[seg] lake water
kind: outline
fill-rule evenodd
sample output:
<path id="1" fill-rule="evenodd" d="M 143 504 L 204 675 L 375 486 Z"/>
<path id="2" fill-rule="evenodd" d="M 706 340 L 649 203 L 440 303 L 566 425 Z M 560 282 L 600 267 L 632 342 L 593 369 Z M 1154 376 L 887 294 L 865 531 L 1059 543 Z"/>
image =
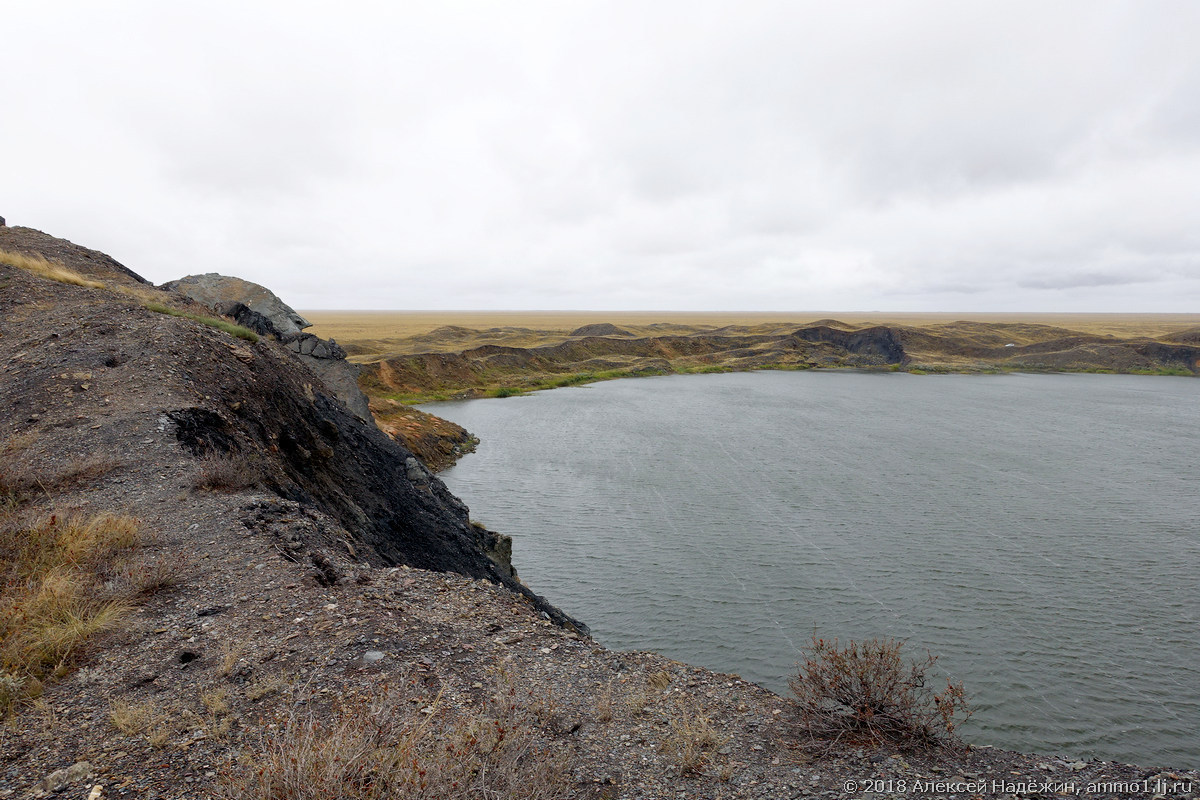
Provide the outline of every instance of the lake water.
<path id="1" fill-rule="evenodd" d="M 480 449 L 440 476 L 480 522 L 514 537 L 514 561 L 525 583 L 592 627 L 594 637 L 611 648 L 651 650 L 751 680 L 782 692 L 809 637 L 896 637 L 915 654 L 931 650 L 946 673 L 965 684 L 977 711 L 964 735 L 971 741 L 1022 750 L 1180 767 L 1200 767 L 1200 382 L 1182 378 L 1093 375 L 920 376 L 837 371 L 740 373 L 621 380 L 518 397 L 426 406 L 481 437 Z"/>

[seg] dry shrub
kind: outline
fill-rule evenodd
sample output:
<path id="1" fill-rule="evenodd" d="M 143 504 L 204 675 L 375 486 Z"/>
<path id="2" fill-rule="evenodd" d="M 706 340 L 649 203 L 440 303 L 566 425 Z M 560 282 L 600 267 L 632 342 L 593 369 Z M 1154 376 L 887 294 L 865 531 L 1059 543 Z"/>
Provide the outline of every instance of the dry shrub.
<path id="1" fill-rule="evenodd" d="M 485 797 L 494 800 L 554 800 L 568 796 L 569 774 L 565 760 L 549 751 L 529 711 L 500 692 L 480 707 L 471 706 L 454 711 L 443 706 L 441 693 L 429 703 L 410 703 L 404 693 L 382 686 L 368 699 L 357 698 L 344 701 L 326 712 L 296 709 L 263 739 L 258 752 L 242 756 L 245 765 L 226 774 L 226 796 L 240 800 L 312 800 L 336 797 L 345 800 L 450 800 Z"/>
<path id="2" fill-rule="evenodd" d="M 13 519 L 0 520 L 0 672 L 38 677 L 62 671 L 61 666 L 90 636 L 114 626 L 130 607 L 131 598 L 112 587 L 107 579 L 112 566 L 121 563 L 138 544 L 138 521 L 128 517 L 99 515 L 60 519 L 54 515 L 30 525 L 17 524 Z"/>
<path id="3" fill-rule="evenodd" d="M 203 458 L 200 472 L 195 481 L 196 488 L 211 491 L 222 490 L 235 491 L 256 486 L 261 479 L 260 472 L 243 457 L 239 455 L 222 455 L 212 454 Z"/>
<path id="4" fill-rule="evenodd" d="M 903 746 L 925 748 L 956 742 L 956 726 L 971 715 L 962 685 L 948 682 L 940 694 L 927 685 L 928 675 L 937 658 L 929 653 L 922 659 L 905 662 L 902 654 L 903 642 L 889 639 L 870 639 L 840 647 L 837 639 L 827 640 L 814 637 L 804 653 L 804 660 L 789 684 L 796 697 L 802 723 L 812 737 L 836 741 L 843 739 L 891 742 Z"/>

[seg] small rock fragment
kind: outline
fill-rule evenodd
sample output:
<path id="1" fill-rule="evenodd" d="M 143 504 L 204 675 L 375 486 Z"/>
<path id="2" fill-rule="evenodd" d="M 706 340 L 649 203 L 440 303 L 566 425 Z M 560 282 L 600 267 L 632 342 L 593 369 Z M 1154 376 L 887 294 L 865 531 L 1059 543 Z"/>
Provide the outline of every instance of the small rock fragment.
<path id="1" fill-rule="evenodd" d="M 39 789 L 45 792 L 56 792 L 68 784 L 90 775 L 93 771 L 90 762 L 80 761 L 69 767 L 52 772 L 44 778 L 39 785 Z"/>

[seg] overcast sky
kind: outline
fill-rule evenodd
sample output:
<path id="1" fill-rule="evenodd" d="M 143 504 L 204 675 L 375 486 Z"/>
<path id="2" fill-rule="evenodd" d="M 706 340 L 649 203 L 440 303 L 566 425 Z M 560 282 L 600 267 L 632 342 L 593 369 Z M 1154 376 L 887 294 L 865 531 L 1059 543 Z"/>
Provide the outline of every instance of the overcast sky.
<path id="1" fill-rule="evenodd" d="M 0 212 L 11 225 L 27 225 L 105 251 L 154 282 L 213 270 L 266 284 L 297 308 L 487 309 L 1199 311 L 1200 300 L 1200 3 L 1191 1 L 775 2 L 508 0 L 492 2 L 59 2 L 5 2 L 0 17 Z"/>

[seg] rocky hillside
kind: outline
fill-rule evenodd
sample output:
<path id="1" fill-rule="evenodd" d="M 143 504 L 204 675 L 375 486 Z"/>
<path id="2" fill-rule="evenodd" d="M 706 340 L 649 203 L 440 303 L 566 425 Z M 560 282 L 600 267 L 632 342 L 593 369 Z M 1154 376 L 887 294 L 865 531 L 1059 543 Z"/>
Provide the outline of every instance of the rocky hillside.
<path id="1" fill-rule="evenodd" d="M 1174 797 L 1200 775 L 978 748 L 915 750 L 867 740 L 830 745 L 805 738 L 789 702 L 753 684 L 646 653 L 612 653 L 588 637 L 586 628 L 519 583 L 505 565 L 505 540 L 470 523 L 468 511 L 414 456 L 349 408 L 292 349 L 290 334 L 231 307 L 242 326 L 184 295 L 155 289 L 106 256 L 28 229 L 0 227 L 0 710 L 0 798 L 46 797 L 109 798 L 618 798 L 859 796 L 902 779 L 913 796 L 942 796 L 997 780 L 997 796 L 1028 792 L 1012 787 L 1148 780 Z"/>
<path id="2" fill-rule="evenodd" d="M 635 330 L 608 324 L 589 325 L 570 331 L 537 331 L 515 327 L 478 330 L 451 325 L 423 334 L 384 341 L 347 341 L 346 349 L 363 368 L 362 384 L 373 397 L 418 400 L 491 395 L 546 388 L 613 377 L 731 370 L 832 368 L 845 367 L 920 372 L 1087 371 L 1184 375 L 1200 375 L 1200 349 L 1194 329 L 1156 337 L 1120 338 L 1037 324 L 963 321 L 925 326 L 887 325 L 857 326 L 826 318 L 806 325 L 711 326 L 651 325 Z"/>

